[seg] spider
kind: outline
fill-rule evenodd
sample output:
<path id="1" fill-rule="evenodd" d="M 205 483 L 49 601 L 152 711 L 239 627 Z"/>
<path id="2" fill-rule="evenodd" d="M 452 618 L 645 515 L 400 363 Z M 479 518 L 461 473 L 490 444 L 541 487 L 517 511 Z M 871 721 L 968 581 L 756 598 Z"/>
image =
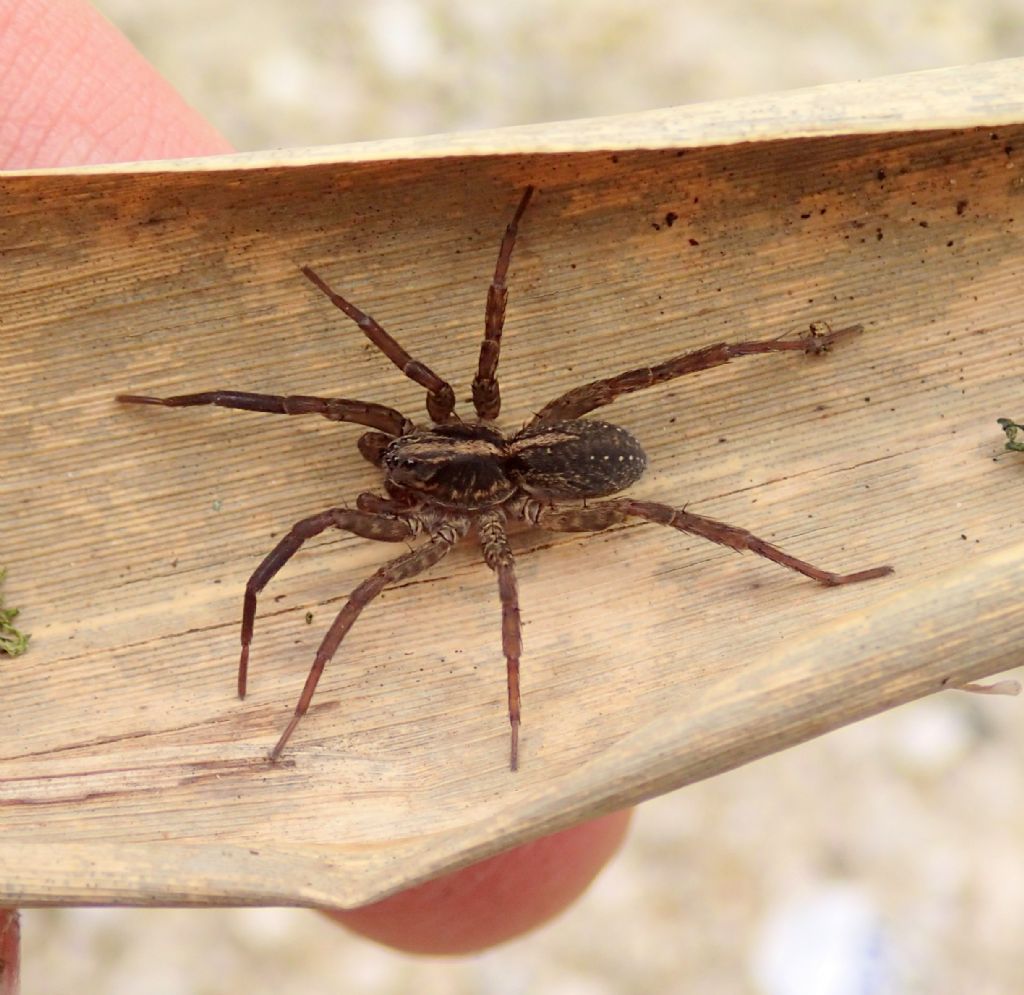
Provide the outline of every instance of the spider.
<path id="1" fill-rule="evenodd" d="M 508 434 L 495 425 L 501 403 L 497 372 L 508 293 L 506 279 L 520 223 L 535 190 L 527 186 L 505 231 L 486 301 L 484 334 L 471 393 L 477 418 L 465 422 L 456 414 L 454 389 L 425 364 L 413 358 L 381 325 L 334 290 L 308 265 L 300 271 L 330 301 L 356 323 L 370 341 L 406 376 L 425 389 L 430 424 L 417 424 L 393 408 L 367 401 L 309 396 L 280 396 L 221 389 L 163 398 L 124 394 L 116 396 L 119 402 L 176 407 L 207 405 L 287 415 L 317 414 L 332 421 L 356 423 L 371 429 L 357 440 L 360 454 L 384 472 L 383 494 L 360 493 L 353 508 L 335 507 L 297 522 L 253 572 L 244 591 L 237 691 L 244 699 L 258 594 L 305 542 L 332 527 L 381 542 L 404 542 L 422 534 L 425 542 L 385 564 L 355 588 L 322 639 L 293 714 L 268 757 L 276 762 L 309 706 L 322 672 L 363 609 L 387 586 L 415 576 L 438 563 L 461 541 L 474 533 L 487 565 L 496 575 L 502 615 L 502 646 L 507 666 L 508 715 L 511 727 L 510 770 L 517 770 L 519 749 L 521 628 L 516 572 L 505 524 L 512 519 L 555 532 L 597 532 L 635 517 L 697 536 L 739 551 L 748 550 L 830 587 L 860 582 L 891 574 L 890 565 L 844 574 L 832 573 L 797 558 L 744 529 L 663 504 L 614 495 L 636 482 L 645 470 L 647 458 L 636 438 L 619 426 L 582 417 L 622 396 L 747 355 L 792 351 L 821 354 L 840 336 L 861 331 L 860 326 L 784 339 L 715 344 L 644 367 L 579 386 L 545 403 L 525 426 Z"/>

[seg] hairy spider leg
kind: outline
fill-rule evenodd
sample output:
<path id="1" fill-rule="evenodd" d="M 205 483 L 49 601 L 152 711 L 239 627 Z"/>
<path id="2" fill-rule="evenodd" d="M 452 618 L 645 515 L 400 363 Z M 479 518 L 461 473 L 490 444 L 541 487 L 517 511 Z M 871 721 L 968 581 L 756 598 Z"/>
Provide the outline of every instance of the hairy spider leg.
<path id="1" fill-rule="evenodd" d="M 377 429 L 391 437 L 399 436 L 412 430 L 413 423 L 398 411 L 380 404 L 340 398 L 326 398 L 298 395 L 282 396 L 219 389 L 210 391 L 162 398 L 121 393 L 115 397 L 118 402 L 179 407 L 209 405 L 259 412 L 292 415 L 317 414 L 333 421 L 353 423 Z"/>
<path id="2" fill-rule="evenodd" d="M 333 526 L 365 538 L 388 542 L 399 542 L 413 537 L 418 530 L 417 525 L 408 519 L 338 508 L 333 508 L 297 522 L 258 566 L 247 582 L 244 596 L 241 632 L 241 650 L 238 675 L 238 697 L 245 698 L 249 651 L 254 631 L 257 595 L 305 542 Z"/>
<path id="3" fill-rule="evenodd" d="M 887 565 L 845 574 L 830 572 L 795 557 L 744 529 L 658 503 L 621 498 L 593 504 L 580 508 L 540 507 L 530 519 L 543 528 L 555 531 L 599 531 L 635 517 L 701 537 L 741 552 L 745 550 L 800 573 L 825 586 L 838 586 L 879 578 L 893 573 L 893 567 Z"/>
<path id="4" fill-rule="evenodd" d="M 326 663 L 332 658 L 347 633 L 363 609 L 388 585 L 417 575 L 440 561 L 466 534 L 469 528 L 469 520 L 452 518 L 440 525 L 428 541 L 418 548 L 387 563 L 357 587 L 337 615 L 319 647 L 292 717 L 269 756 L 271 761 L 276 761 L 300 720 L 307 710 Z"/>
<path id="5" fill-rule="evenodd" d="M 475 410 L 480 418 L 492 420 L 498 417 L 501 403 L 499 386 L 496 376 L 508 294 L 506 278 L 513 250 L 518 233 L 518 225 L 534 192 L 533 185 L 526 187 L 512 220 L 507 226 L 500 248 L 493 278 L 488 291 L 485 314 L 485 332 L 479 356 L 478 371 L 472 383 L 472 393 Z"/>
<path id="6" fill-rule="evenodd" d="M 519 664 L 522 651 L 521 624 L 514 556 L 507 537 L 504 514 L 496 509 L 490 509 L 480 514 L 476 522 L 478 534 L 485 562 L 497 575 L 502 612 L 502 644 L 507 666 L 508 711 L 511 728 L 510 769 L 515 772 L 518 767 L 518 749 L 520 718 L 520 680 Z"/>
<path id="7" fill-rule="evenodd" d="M 413 358 L 377 321 L 330 288 L 322 278 L 308 266 L 302 266 L 302 272 L 331 302 L 355 322 L 371 342 L 407 377 L 427 390 L 426 407 L 431 419 L 437 423 L 444 423 L 451 417 L 455 404 L 455 396 L 452 387 L 424 364 Z"/>
<path id="8" fill-rule="evenodd" d="M 613 377 L 600 379 L 572 389 L 546 404 L 533 418 L 529 425 L 576 419 L 599 407 L 612 403 L 617 398 L 686 375 L 726 364 L 731 360 L 742 356 L 787 351 L 801 351 L 810 355 L 824 353 L 837 339 L 864 331 L 862 325 L 854 325 L 823 335 L 811 332 L 794 339 L 781 339 L 714 344 L 673 358 L 654 366 L 630 370 Z"/>

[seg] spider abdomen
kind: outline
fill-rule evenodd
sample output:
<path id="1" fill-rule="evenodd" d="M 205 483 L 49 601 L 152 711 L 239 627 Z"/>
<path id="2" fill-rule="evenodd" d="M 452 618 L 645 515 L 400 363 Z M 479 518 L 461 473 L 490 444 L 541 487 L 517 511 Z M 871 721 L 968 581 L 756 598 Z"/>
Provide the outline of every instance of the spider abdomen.
<path id="1" fill-rule="evenodd" d="M 646 467 L 646 454 L 633 436 L 621 427 L 600 421 L 572 420 L 531 427 L 516 435 L 510 442 L 510 474 L 519 486 L 534 496 L 556 500 L 602 497 L 621 491 L 640 478 Z"/>

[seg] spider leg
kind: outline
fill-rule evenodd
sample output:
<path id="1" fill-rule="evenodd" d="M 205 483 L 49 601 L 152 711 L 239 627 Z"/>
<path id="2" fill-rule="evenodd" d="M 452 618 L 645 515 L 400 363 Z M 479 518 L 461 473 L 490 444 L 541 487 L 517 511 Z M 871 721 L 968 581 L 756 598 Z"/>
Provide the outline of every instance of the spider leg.
<path id="1" fill-rule="evenodd" d="M 613 377 L 597 380 L 570 390 L 546 404 L 533 418 L 530 425 L 576 419 L 597 408 L 611 403 L 617 398 L 679 377 L 725 364 L 737 357 L 773 352 L 798 351 L 815 355 L 827 351 L 836 340 L 863 331 L 862 325 L 854 325 L 822 335 L 814 331 L 793 339 L 781 339 L 714 344 L 670 359 L 654 366 L 630 370 Z"/>
<path id="2" fill-rule="evenodd" d="M 837 586 L 874 579 L 893 573 L 893 568 L 887 565 L 846 574 L 830 572 L 795 557 L 744 529 L 669 506 L 651 502 L 622 498 L 593 504 L 582 508 L 561 509 L 550 507 L 536 508 L 530 519 L 543 528 L 558 531 L 598 531 L 636 517 L 710 540 L 738 551 L 747 550 L 778 564 L 798 572 L 826 586 Z"/>
<path id="3" fill-rule="evenodd" d="M 472 384 L 473 403 L 478 416 L 483 419 L 494 420 L 500 412 L 500 390 L 496 375 L 500 354 L 500 348 L 508 294 L 506 280 L 509 264 L 518 232 L 518 225 L 534 192 L 533 185 L 526 187 L 515 213 L 505 232 L 500 248 L 493 278 L 488 291 L 485 315 L 485 333 L 480 352 L 478 370 Z"/>
<path id="4" fill-rule="evenodd" d="M 115 399 L 122 403 L 157 405 L 179 407 L 206 405 L 260 412 L 291 415 L 318 414 L 330 420 L 364 425 L 382 431 L 392 437 L 404 434 L 412 430 L 414 424 L 397 410 L 376 403 L 339 398 L 325 398 L 299 395 L 283 396 L 219 389 L 203 392 L 162 398 L 127 394 L 118 394 Z"/>
<path id="5" fill-rule="evenodd" d="M 456 402 L 452 387 L 424 364 L 414 359 L 377 321 L 330 288 L 322 278 L 308 266 L 303 266 L 302 272 L 331 302 L 355 322 L 371 342 L 407 377 L 427 390 L 426 407 L 431 418 L 438 423 L 443 423 L 451 417 Z"/>
<path id="6" fill-rule="evenodd" d="M 246 691 L 249 648 L 253 637 L 257 599 L 257 595 L 307 540 L 333 526 L 366 538 L 396 543 L 410 538 L 418 532 L 418 524 L 407 518 L 398 518 L 340 508 L 333 508 L 297 522 L 258 566 L 247 582 L 244 596 L 241 632 L 241 650 L 238 675 L 238 697 L 244 698 Z"/>
<path id="7" fill-rule="evenodd" d="M 269 756 L 270 761 L 276 761 L 300 720 L 307 710 L 325 665 L 331 659 L 349 630 L 363 609 L 388 585 L 416 575 L 439 562 L 468 531 L 469 523 L 467 519 L 447 519 L 424 545 L 385 564 L 356 588 L 335 618 L 319 647 L 292 717 Z"/>
<path id="8" fill-rule="evenodd" d="M 522 650 L 521 625 L 514 557 L 506 533 L 503 514 L 493 509 L 482 513 L 476 522 L 485 562 L 497 574 L 502 611 L 502 643 L 507 665 L 508 709 L 511 728 L 510 768 L 514 772 L 518 766 L 518 745 L 520 718 L 519 662 Z"/>

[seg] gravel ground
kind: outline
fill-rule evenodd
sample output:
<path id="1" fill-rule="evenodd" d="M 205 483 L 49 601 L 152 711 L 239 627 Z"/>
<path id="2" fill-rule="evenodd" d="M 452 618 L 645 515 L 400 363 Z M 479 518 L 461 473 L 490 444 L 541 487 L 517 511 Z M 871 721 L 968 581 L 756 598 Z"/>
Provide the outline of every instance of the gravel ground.
<path id="1" fill-rule="evenodd" d="M 1013 993 L 1024 991 L 1019 937 L 1024 926 L 1024 730 L 1018 701 L 948 693 L 866 722 L 643 806 L 624 853 L 571 912 L 539 933 L 482 956 L 458 960 L 417 960 L 382 950 L 300 910 L 43 910 L 24 914 L 25 992 L 171 995 L 214 992 L 463 995 L 660 993 L 782 995 Z M 320 144 L 623 112 L 713 98 L 1018 55 L 1024 50 L 1024 7 L 1015 0 L 903 0 L 785 0 L 694 3 L 540 0 L 501 5 L 483 0 L 380 0 L 372 4 L 262 0 L 102 0 L 97 4 L 166 76 L 241 149 Z"/>

